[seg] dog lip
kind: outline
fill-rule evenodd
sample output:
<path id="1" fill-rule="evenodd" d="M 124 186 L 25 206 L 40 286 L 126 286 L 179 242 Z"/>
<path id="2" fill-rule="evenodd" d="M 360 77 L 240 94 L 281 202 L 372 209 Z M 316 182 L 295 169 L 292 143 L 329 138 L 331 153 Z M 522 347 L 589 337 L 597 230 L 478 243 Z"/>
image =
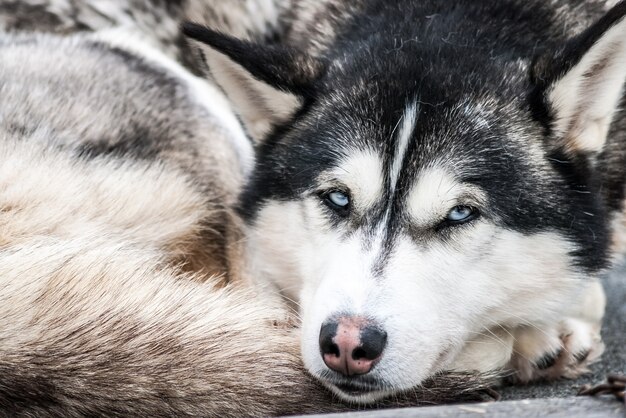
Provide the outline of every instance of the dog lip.
<path id="1" fill-rule="evenodd" d="M 384 389 L 378 385 L 370 383 L 366 383 L 366 384 L 358 382 L 343 381 L 341 382 L 328 382 L 328 383 L 347 395 L 352 396 L 356 396 L 363 395 L 374 392 L 378 392 Z"/>

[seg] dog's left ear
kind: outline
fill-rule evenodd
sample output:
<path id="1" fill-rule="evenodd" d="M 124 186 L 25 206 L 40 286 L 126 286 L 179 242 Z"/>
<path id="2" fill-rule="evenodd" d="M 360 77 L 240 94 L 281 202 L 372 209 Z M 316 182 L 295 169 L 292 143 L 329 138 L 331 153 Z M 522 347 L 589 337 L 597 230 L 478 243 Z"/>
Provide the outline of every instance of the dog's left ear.
<path id="1" fill-rule="evenodd" d="M 567 153 L 595 153 L 601 151 L 606 140 L 609 128 L 614 115 L 619 107 L 626 78 L 626 0 L 615 6 L 596 23 L 585 31 L 570 41 L 559 51 L 544 55 L 535 60 L 533 67 L 533 81 L 535 85 L 535 99 L 540 99 L 541 117 L 548 122 L 552 136 Z"/>
<path id="2" fill-rule="evenodd" d="M 325 67 L 319 59 L 310 57 L 296 49 L 284 46 L 263 44 L 236 38 L 195 23 L 187 22 L 182 25 L 182 32 L 188 37 L 199 42 L 212 76 L 233 102 L 247 129 L 254 139 L 262 139 L 272 127 L 288 121 L 299 109 L 305 101 L 314 95 L 314 82 L 319 78 Z"/>

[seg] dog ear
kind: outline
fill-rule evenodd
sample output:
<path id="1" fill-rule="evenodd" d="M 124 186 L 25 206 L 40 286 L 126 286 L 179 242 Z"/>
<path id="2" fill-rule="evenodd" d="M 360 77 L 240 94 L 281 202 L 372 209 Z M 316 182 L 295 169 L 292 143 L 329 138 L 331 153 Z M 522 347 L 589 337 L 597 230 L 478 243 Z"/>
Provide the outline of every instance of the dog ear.
<path id="1" fill-rule="evenodd" d="M 595 153 L 601 151 L 606 140 L 611 121 L 619 106 L 626 77 L 626 2 L 622 2 L 615 6 L 595 24 L 570 41 L 561 50 L 539 57 L 533 65 L 533 81 L 536 87 L 534 98 L 540 100 L 540 118 L 546 121 L 559 146 L 569 153 Z"/>
<path id="2" fill-rule="evenodd" d="M 249 132 L 255 139 L 260 140 L 274 127 L 286 122 L 300 109 L 305 100 L 312 97 L 314 92 L 313 85 L 325 68 L 321 61 L 307 56 L 295 49 L 284 46 L 266 45 L 239 39 L 191 22 L 185 22 L 182 27 L 182 32 L 188 37 L 199 42 L 201 50 L 211 75 L 229 97 Z"/>

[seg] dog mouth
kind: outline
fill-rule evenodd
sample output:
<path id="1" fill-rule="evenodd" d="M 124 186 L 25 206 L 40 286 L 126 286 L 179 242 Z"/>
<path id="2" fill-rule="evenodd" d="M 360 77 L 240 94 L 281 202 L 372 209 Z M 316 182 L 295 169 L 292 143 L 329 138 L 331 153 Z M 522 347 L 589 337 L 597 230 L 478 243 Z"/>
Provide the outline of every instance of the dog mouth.
<path id="1" fill-rule="evenodd" d="M 336 395 L 345 401 L 364 404 L 374 402 L 390 394 L 392 392 L 383 385 L 374 381 L 333 381 L 323 380 L 324 385 Z"/>
<path id="2" fill-rule="evenodd" d="M 330 373 L 326 372 L 316 376 L 321 383 L 334 394 L 345 402 L 364 405 L 373 404 L 386 398 L 398 394 L 407 390 L 409 388 L 398 387 L 387 382 L 379 377 L 373 376 L 354 376 L 350 378 L 346 378 L 335 373 Z M 447 349 L 441 352 L 437 359 L 437 363 L 446 363 L 451 355 L 451 351 Z M 416 382 L 409 387 L 419 386 L 419 382 Z M 435 371 L 429 375 L 437 374 Z"/>

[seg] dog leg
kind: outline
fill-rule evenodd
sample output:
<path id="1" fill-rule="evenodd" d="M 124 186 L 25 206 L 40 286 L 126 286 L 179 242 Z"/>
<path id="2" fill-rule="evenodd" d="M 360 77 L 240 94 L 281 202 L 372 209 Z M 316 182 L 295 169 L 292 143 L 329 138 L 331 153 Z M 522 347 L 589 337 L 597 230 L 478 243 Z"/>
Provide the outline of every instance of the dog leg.
<path id="1" fill-rule="evenodd" d="M 487 330 L 466 342 L 462 350 L 455 358 L 450 369 L 456 371 L 469 371 L 490 372 L 495 370 L 499 370 L 505 367 L 511 358 L 514 342 L 514 334 L 505 328 L 499 327 L 489 330 Z"/>
<path id="2" fill-rule="evenodd" d="M 566 378 L 573 379 L 588 371 L 588 366 L 599 359 L 604 349 L 600 334 L 602 317 L 604 312 L 605 302 L 605 296 L 601 284 L 594 279 L 585 291 L 583 299 L 572 316 L 563 320 L 555 326 L 544 327 L 538 326 L 525 326 L 516 330 L 513 355 L 509 364 L 509 368 L 515 371 L 513 379 L 521 383 L 539 380 Z"/>

